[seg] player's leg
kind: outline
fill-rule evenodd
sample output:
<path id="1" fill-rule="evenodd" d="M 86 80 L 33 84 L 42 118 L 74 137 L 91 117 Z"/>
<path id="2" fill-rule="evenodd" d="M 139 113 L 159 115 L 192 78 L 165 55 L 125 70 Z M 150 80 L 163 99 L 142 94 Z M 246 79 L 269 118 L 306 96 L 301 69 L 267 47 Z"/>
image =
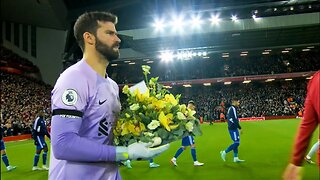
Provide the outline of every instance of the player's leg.
<path id="1" fill-rule="evenodd" d="M 311 159 L 313 155 L 314 155 L 317 150 L 319 150 L 319 141 L 317 141 L 312 147 L 305 158 L 306 161 L 311 164 L 315 164 L 316 163 L 311 160 Z"/>
<path id="2" fill-rule="evenodd" d="M 193 144 L 191 144 L 191 154 L 194 162 L 194 166 L 202 166 L 205 164 L 203 163 L 202 163 L 198 161 L 197 162 L 196 150 L 194 142 L 194 141 L 193 139 Z"/>
<path id="3" fill-rule="evenodd" d="M 44 153 L 43 151 L 42 157 L 43 161 L 43 166 L 41 167 L 45 170 L 49 170 L 48 166 L 46 165 L 47 163 L 47 156 L 48 148 L 46 144 L 45 145 L 43 149 Z"/>
<path id="4" fill-rule="evenodd" d="M 177 166 L 177 161 L 176 163 L 177 158 L 181 155 L 180 154 L 187 148 L 185 147 L 191 145 L 189 144 L 188 135 L 186 138 L 185 136 L 182 140 L 182 145 L 176 152 L 174 156 L 170 161 L 174 166 Z"/>
<path id="5" fill-rule="evenodd" d="M 234 162 L 243 162 L 246 160 L 242 160 L 238 158 L 238 148 L 240 144 L 240 140 L 239 131 L 237 130 L 233 132 L 233 137 L 234 143 L 233 147 L 234 157 Z"/>
<path id="6" fill-rule="evenodd" d="M 156 168 L 160 166 L 159 164 L 155 163 L 154 163 L 153 159 L 150 159 L 149 162 L 149 167 L 152 168 Z"/>
<path id="7" fill-rule="evenodd" d="M 220 151 L 220 155 L 223 161 L 226 161 L 226 154 L 233 150 L 234 148 L 234 143 L 233 144 L 230 145 L 227 149 Z M 229 130 L 229 132 L 230 136 L 233 141 L 234 142 L 235 141 L 234 138 L 233 133 L 234 131 L 233 130 Z"/>
<path id="8" fill-rule="evenodd" d="M 6 154 L 4 142 L 5 141 L 1 140 L 1 145 L 0 145 L 2 161 L 3 161 L 7 169 L 7 171 L 10 171 L 16 169 L 16 166 L 10 166 L 8 158 Z"/>
<path id="9" fill-rule="evenodd" d="M 33 168 L 32 169 L 33 171 L 38 170 L 42 170 L 42 169 L 38 167 L 38 164 L 41 152 L 44 147 L 41 141 L 39 136 L 36 136 L 35 141 L 36 148 L 36 152 L 34 158 Z"/>

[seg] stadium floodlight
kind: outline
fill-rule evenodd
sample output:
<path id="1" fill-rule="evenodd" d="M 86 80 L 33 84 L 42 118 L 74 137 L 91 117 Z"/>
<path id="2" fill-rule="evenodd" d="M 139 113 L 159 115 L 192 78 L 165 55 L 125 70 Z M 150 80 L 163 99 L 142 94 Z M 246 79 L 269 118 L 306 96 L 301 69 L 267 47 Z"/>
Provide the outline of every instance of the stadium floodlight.
<path id="1" fill-rule="evenodd" d="M 230 82 L 224 82 L 224 85 L 229 85 L 233 82 L 228 81 Z"/>
<path id="2" fill-rule="evenodd" d="M 236 22 L 238 19 L 237 15 L 232 15 L 231 18 L 232 21 Z"/>
<path id="3" fill-rule="evenodd" d="M 310 51 L 310 49 L 308 48 L 304 49 L 301 50 L 305 52 L 307 51 Z"/>
<path id="4" fill-rule="evenodd" d="M 305 78 L 309 80 L 312 79 L 313 76 L 309 76 L 311 77 L 309 77 Z"/>
<path id="5" fill-rule="evenodd" d="M 150 64 L 154 62 L 155 61 L 148 61 L 145 63 Z"/>
<path id="6" fill-rule="evenodd" d="M 132 61 L 125 60 L 127 61 L 123 61 L 126 63 L 130 63 Z"/>
<path id="7" fill-rule="evenodd" d="M 284 80 L 286 81 L 292 81 L 292 79 L 290 78 L 286 79 Z"/>
<path id="8" fill-rule="evenodd" d="M 203 59 L 209 59 L 211 57 L 207 56 L 203 56 Z"/>
<path id="9" fill-rule="evenodd" d="M 210 20 L 212 25 L 217 25 L 220 21 L 219 15 L 211 15 L 211 16 Z"/>
<path id="10" fill-rule="evenodd" d="M 287 50 L 283 50 L 282 53 L 288 53 L 290 51 Z"/>
<path id="11" fill-rule="evenodd" d="M 307 48 L 311 49 L 315 47 L 313 46 L 308 46 Z"/>
<path id="12" fill-rule="evenodd" d="M 192 87 L 191 84 L 184 84 L 183 86 L 187 88 Z"/>
<path id="13" fill-rule="evenodd" d="M 251 80 L 246 80 L 242 82 L 245 84 L 247 84 L 251 82 Z"/>
<path id="14" fill-rule="evenodd" d="M 202 56 L 207 56 L 207 52 L 205 50 L 203 53 L 202 51 Z"/>
<path id="15" fill-rule="evenodd" d="M 111 64 L 111 66 L 117 66 L 119 64 Z"/>
<path id="16" fill-rule="evenodd" d="M 267 55 L 271 53 L 268 51 L 266 51 L 261 53 L 264 55 Z"/>
<path id="17" fill-rule="evenodd" d="M 156 31 L 162 31 L 163 30 L 165 26 L 164 21 L 160 19 L 156 19 L 154 23 L 153 22 L 153 27 L 154 27 Z"/>
<path id="18" fill-rule="evenodd" d="M 222 57 L 224 58 L 228 58 L 229 56 L 229 54 L 223 54 Z"/>
<path id="19" fill-rule="evenodd" d="M 292 48 L 285 48 L 286 51 L 288 51 L 292 50 Z"/>
<path id="20" fill-rule="evenodd" d="M 275 8 L 272 10 L 277 11 L 277 8 Z"/>
<path id="21" fill-rule="evenodd" d="M 271 52 L 273 50 L 269 49 L 266 49 L 263 51 L 267 52 Z"/>
<path id="22" fill-rule="evenodd" d="M 202 23 L 204 22 L 202 21 L 200 15 L 192 15 L 191 20 L 191 26 L 194 28 L 200 28 Z"/>
<path id="23" fill-rule="evenodd" d="M 166 52 L 162 52 L 160 55 L 160 59 L 163 61 L 168 62 L 173 60 L 174 56 L 172 52 L 170 51 L 164 51 Z"/>
<path id="24" fill-rule="evenodd" d="M 242 53 L 239 55 L 243 57 L 248 55 L 249 54 Z"/>
<path id="25" fill-rule="evenodd" d="M 269 79 L 265 80 L 265 82 L 271 82 L 275 80 L 276 79 Z"/>
<path id="26" fill-rule="evenodd" d="M 172 29 L 175 31 L 177 31 L 182 33 L 183 31 L 184 22 L 184 18 L 181 14 L 180 16 L 173 16 L 171 23 Z"/>
<path id="27" fill-rule="evenodd" d="M 204 86 L 211 86 L 211 83 L 203 83 Z"/>
<path id="28" fill-rule="evenodd" d="M 135 62 L 131 62 L 128 64 L 132 65 L 137 64 Z"/>
<path id="29" fill-rule="evenodd" d="M 167 89 L 171 89 L 173 87 L 171 86 L 167 85 L 169 86 L 164 85 L 163 87 Z"/>

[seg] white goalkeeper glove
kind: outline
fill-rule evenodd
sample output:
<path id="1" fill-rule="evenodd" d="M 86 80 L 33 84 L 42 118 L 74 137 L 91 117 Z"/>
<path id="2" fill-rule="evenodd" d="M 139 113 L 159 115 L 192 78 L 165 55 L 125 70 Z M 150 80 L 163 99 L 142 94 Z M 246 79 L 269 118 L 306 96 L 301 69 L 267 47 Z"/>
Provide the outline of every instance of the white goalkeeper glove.
<path id="1" fill-rule="evenodd" d="M 133 160 L 146 160 L 154 158 L 156 156 L 157 156 L 169 148 L 169 144 L 168 144 L 153 148 L 151 147 L 152 143 L 149 143 L 137 142 L 132 144 L 127 147 L 121 146 L 117 146 L 116 149 L 116 161 L 123 161 L 128 159 Z"/>

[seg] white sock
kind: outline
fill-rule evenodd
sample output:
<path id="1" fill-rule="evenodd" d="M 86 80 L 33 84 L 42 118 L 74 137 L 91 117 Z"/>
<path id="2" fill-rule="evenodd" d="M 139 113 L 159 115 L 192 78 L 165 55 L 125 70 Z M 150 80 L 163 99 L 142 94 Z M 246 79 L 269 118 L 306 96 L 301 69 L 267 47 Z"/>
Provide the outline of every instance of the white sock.
<path id="1" fill-rule="evenodd" d="M 315 153 L 318 149 L 319 151 L 319 141 L 317 141 L 312 147 L 307 155 L 307 158 L 311 159 L 311 158 Z"/>

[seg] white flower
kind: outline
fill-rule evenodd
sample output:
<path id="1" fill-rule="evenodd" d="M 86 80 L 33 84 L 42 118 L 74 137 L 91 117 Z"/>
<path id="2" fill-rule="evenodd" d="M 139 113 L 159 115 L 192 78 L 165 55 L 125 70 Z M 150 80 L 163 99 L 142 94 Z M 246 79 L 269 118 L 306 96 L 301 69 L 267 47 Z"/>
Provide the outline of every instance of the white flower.
<path id="1" fill-rule="evenodd" d="M 135 103 L 136 104 L 132 104 L 130 107 L 130 110 L 135 111 L 139 109 L 140 108 L 139 104 Z"/>
<path id="2" fill-rule="evenodd" d="M 160 137 L 155 137 L 151 140 L 153 140 L 153 144 L 149 147 L 152 147 L 157 146 L 161 144 L 162 140 Z"/>
<path id="3" fill-rule="evenodd" d="M 147 125 L 148 129 L 153 130 L 157 128 L 159 125 L 160 127 L 160 122 L 157 120 L 153 120 Z"/>
<path id="4" fill-rule="evenodd" d="M 186 119 L 185 115 L 181 112 L 177 112 L 177 117 L 179 120 L 183 120 Z"/>
<path id="5" fill-rule="evenodd" d="M 192 122 L 188 122 L 188 124 L 187 122 L 185 126 L 186 128 L 189 132 L 192 132 L 193 128 L 193 123 Z"/>
<path id="6" fill-rule="evenodd" d="M 144 135 L 149 137 L 153 137 L 155 135 L 149 132 L 144 132 Z"/>

